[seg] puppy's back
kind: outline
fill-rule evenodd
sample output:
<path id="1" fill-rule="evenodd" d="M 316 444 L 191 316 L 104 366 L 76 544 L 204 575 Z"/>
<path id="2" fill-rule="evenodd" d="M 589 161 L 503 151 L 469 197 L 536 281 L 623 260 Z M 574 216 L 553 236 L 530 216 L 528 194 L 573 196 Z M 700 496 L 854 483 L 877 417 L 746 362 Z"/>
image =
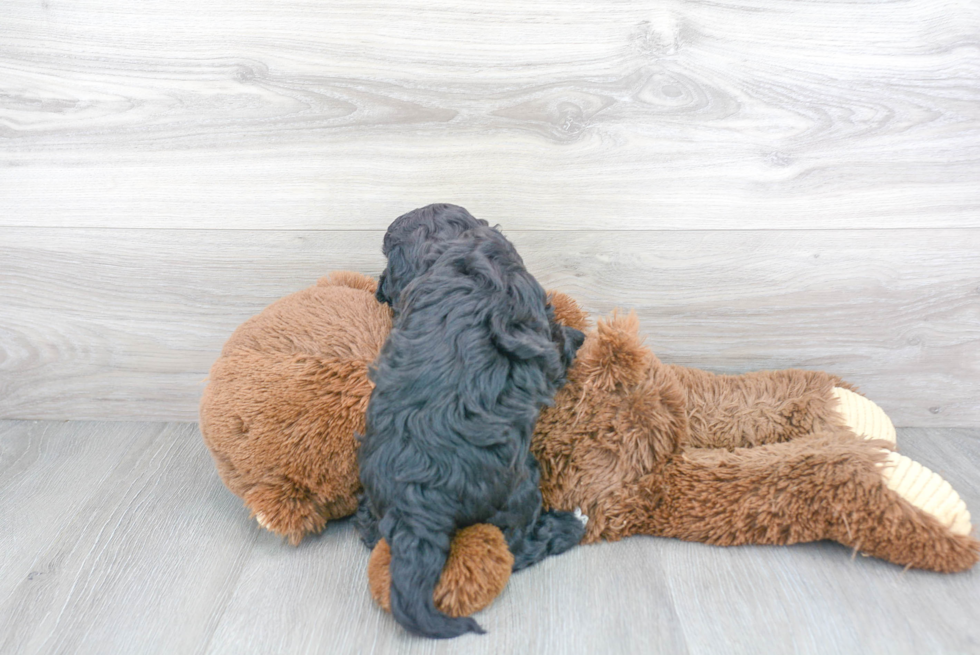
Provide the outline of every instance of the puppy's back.
<path id="1" fill-rule="evenodd" d="M 440 638 L 480 628 L 440 614 L 431 599 L 444 563 L 449 541 L 456 528 L 487 520 L 499 512 L 512 493 L 515 475 L 526 476 L 530 466 L 530 438 L 540 406 L 550 400 L 562 363 L 551 334 L 544 291 L 527 271 L 513 246 L 496 230 L 483 226 L 450 243 L 427 271 L 409 283 L 395 301 L 395 324 L 371 374 L 375 387 L 368 409 L 368 427 L 360 451 L 362 480 L 379 521 L 379 530 L 392 549 L 392 612 L 407 630 Z"/>

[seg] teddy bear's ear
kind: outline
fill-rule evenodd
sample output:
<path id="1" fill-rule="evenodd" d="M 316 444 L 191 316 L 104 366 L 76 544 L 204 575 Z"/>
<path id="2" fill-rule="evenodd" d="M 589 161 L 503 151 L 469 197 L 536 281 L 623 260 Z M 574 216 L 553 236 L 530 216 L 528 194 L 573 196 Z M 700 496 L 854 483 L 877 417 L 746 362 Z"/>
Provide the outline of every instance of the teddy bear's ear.
<path id="1" fill-rule="evenodd" d="M 321 278 L 317 281 L 317 286 L 340 286 L 363 290 L 368 292 L 374 294 L 376 290 L 377 284 L 376 280 L 360 273 L 348 271 L 338 271 L 332 273 L 328 276 Z"/>
<path id="2" fill-rule="evenodd" d="M 565 326 L 583 331 L 588 327 L 588 314 L 578 305 L 576 301 L 566 294 L 558 291 L 550 290 L 547 293 L 548 299 L 554 310 L 554 314 L 555 320 Z"/>
<path id="3" fill-rule="evenodd" d="M 635 313 L 631 311 L 624 315 L 617 312 L 597 322 L 596 330 L 587 336 L 586 341 L 578 352 L 575 364 L 579 378 L 600 389 L 611 391 L 618 385 L 634 386 L 644 379 L 650 366 L 656 359 L 652 352 L 643 344 L 643 338 L 639 333 L 639 322 Z"/>

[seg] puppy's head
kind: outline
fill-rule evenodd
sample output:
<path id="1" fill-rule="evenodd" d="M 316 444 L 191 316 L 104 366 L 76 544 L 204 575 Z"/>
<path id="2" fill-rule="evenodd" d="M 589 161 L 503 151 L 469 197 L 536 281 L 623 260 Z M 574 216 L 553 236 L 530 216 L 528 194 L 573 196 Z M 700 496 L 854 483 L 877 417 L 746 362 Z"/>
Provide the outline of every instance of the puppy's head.
<path id="1" fill-rule="evenodd" d="M 384 237 L 382 250 L 387 259 L 387 265 L 379 279 L 376 295 L 378 302 L 392 304 L 411 281 L 428 270 L 445 249 L 448 243 L 475 228 L 488 226 L 487 222 L 474 217 L 464 208 L 449 204 L 433 204 L 409 212 L 397 218 L 389 227 Z"/>

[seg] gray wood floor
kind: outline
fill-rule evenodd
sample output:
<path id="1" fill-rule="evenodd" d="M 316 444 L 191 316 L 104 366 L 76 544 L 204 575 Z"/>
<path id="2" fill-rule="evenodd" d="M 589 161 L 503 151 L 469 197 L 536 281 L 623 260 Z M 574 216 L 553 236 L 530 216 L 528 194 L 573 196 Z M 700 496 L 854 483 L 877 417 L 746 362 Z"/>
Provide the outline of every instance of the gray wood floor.
<path id="1" fill-rule="evenodd" d="M 336 269 L 379 272 L 381 233 L 398 214 L 431 202 L 456 202 L 505 229 L 542 283 L 574 294 L 590 311 L 636 308 L 655 351 L 668 361 L 726 372 L 791 367 L 826 369 L 862 387 L 899 425 L 970 428 L 980 420 L 980 3 L 909 0 L 854 2 L 825 0 L 337 0 L 1 0 L 0 5 L 0 418 L 193 421 L 204 376 L 234 327 L 273 301 Z"/>
<path id="2" fill-rule="evenodd" d="M 782 548 L 743 547 L 726 549 L 655 538 L 637 538 L 580 548 L 514 576 L 504 594 L 478 617 L 488 634 L 439 643 L 409 637 L 370 601 L 365 580 L 367 553 L 346 521 L 333 524 L 321 535 L 294 549 L 256 527 L 236 498 L 221 485 L 194 423 L 62 422 L 0 421 L 0 653 L 565 653 L 980 653 L 980 569 L 952 576 L 905 570 L 872 558 L 856 557 L 838 544 L 821 543 Z M 975 512 L 980 508 L 980 429 L 900 429 L 901 450 L 947 477 Z"/>

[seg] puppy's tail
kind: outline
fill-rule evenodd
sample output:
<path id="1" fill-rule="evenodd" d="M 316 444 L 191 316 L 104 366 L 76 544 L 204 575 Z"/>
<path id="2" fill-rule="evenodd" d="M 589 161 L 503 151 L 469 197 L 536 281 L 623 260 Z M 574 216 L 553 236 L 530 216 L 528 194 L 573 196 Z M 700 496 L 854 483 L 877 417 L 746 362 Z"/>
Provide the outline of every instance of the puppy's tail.
<path id="1" fill-rule="evenodd" d="M 469 632 L 485 633 L 474 619 L 467 617 L 454 618 L 440 612 L 435 606 L 433 598 L 435 588 L 441 576 L 449 548 L 450 533 L 432 533 L 418 522 L 405 520 L 396 509 L 391 509 L 381 523 L 381 531 L 389 545 L 391 553 L 390 573 L 391 577 L 391 610 L 394 617 L 405 629 L 414 634 L 434 638 L 453 638 Z"/>

